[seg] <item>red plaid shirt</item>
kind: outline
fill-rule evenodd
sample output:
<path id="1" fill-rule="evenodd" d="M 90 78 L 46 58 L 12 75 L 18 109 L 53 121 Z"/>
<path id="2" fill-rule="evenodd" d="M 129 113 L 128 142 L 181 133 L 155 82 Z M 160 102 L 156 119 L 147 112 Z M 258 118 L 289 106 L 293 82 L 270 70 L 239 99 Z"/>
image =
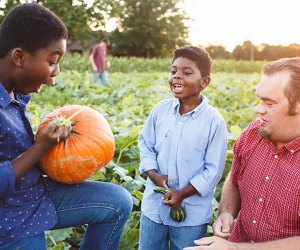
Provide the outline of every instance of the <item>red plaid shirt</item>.
<path id="1" fill-rule="evenodd" d="M 241 198 L 241 209 L 229 240 L 235 242 L 260 242 L 300 235 L 300 136 L 278 150 L 270 140 L 262 139 L 258 133 L 259 121 L 256 120 L 247 127 L 234 145 L 234 154 L 233 165 L 231 175 L 231 180 L 233 184 L 238 186 Z"/>

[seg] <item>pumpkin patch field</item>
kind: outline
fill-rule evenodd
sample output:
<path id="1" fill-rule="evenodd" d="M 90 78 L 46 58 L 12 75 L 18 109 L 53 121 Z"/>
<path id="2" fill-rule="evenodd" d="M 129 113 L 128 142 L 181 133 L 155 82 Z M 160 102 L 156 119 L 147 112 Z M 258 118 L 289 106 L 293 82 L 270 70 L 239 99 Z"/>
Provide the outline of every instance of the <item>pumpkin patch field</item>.
<path id="1" fill-rule="evenodd" d="M 125 226 L 121 240 L 119 249 L 125 250 L 138 249 L 139 220 L 140 216 L 140 205 L 143 194 L 145 179 L 138 173 L 139 153 L 137 145 L 137 138 L 146 119 L 154 104 L 163 99 L 172 97 L 167 82 L 169 74 L 169 62 L 165 59 L 152 59 L 156 61 L 129 58 L 125 59 L 118 59 L 110 58 L 109 81 L 108 86 L 99 87 L 92 82 L 92 74 L 89 70 L 88 58 L 75 56 L 63 58 L 62 65 L 62 71 L 57 78 L 55 86 L 44 86 L 39 95 L 33 94 L 33 99 L 28 108 L 29 116 L 35 134 L 37 133 L 40 125 L 53 111 L 66 106 L 77 105 L 88 107 L 103 117 L 105 124 L 110 126 L 106 129 L 112 140 L 107 158 L 103 160 L 103 166 L 83 177 L 99 181 L 113 182 L 123 186 L 131 192 L 134 202 L 134 207 L 129 220 Z M 224 179 L 230 168 L 232 153 L 231 146 L 242 130 L 255 116 L 253 109 L 257 102 L 255 95 L 255 87 L 260 77 L 259 73 L 261 62 L 257 67 L 257 63 L 244 62 L 247 66 L 243 72 L 242 68 L 243 62 L 225 61 L 216 61 L 212 75 L 212 82 L 203 94 L 209 98 L 209 103 L 217 108 L 226 120 L 229 137 L 229 146 L 225 171 L 216 191 L 213 203 L 213 212 L 216 217 L 219 197 Z M 78 249 L 85 227 L 82 227 L 50 231 L 46 233 L 48 249 Z M 89 147 L 93 138 L 98 140 L 97 133 L 93 134 L 89 129 L 92 124 L 102 122 L 86 116 L 85 120 L 83 111 L 78 114 L 78 119 L 82 119 L 83 133 L 89 133 L 90 142 L 83 138 L 78 138 L 78 143 L 82 143 Z"/>

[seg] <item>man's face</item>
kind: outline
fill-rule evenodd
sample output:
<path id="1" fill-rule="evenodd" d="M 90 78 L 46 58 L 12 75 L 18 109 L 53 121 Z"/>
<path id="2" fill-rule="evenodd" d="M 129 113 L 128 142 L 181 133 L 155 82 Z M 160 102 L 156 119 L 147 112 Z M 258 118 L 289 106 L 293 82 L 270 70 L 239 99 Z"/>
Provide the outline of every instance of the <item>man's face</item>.
<path id="1" fill-rule="evenodd" d="M 298 126 L 299 119 L 298 115 L 292 116 L 288 115 L 289 106 L 289 102 L 287 98 L 284 93 L 284 89 L 289 83 L 290 77 L 290 73 L 287 71 L 282 71 L 269 76 L 267 75 L 263 75 L 260 82 L 257 87 L 256 94 L 260 100 L 259 105 L 255 108 L 255 112 L 259 115 L 260 119 L 260 133 L 263 138 L 267 138 L 276 142 L 286 142 L 290 139 L 294 129 Z"/>

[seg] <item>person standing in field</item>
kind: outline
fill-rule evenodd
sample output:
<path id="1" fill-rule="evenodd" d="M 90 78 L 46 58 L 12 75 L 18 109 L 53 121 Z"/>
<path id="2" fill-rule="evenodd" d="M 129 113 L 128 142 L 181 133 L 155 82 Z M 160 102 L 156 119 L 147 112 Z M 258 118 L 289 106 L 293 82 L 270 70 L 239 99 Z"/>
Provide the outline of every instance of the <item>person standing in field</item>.
<path id="1" fill-rule="evenodd" d="M 253 121 L 249 125 L 242 133 L 236 142 L 233 149 L 234 155 L 232 169 L 224 184 L 220 204 L 219 215 L 213 226 L 214 236 L 196 240 L 197 247 L 189 247 L 184 250 L 261 250 L 300 250 L 300 244 L 300 57 L 284 58 L 267 63 L 262 70 L 262 77 L 256 89 L 256 94 L 260 101 L 255 110 L 259 117 Z"/>
<path id="2" fill-rule="evenodd" d="M 138 140 L 141 161 L 139 167 L 140 173 L 148 176 L 142 202 L 139 246 L 140 250 L 168 249 L 177 250 L 192 244 L 195 237 L 202 237 L 206 235 L 207 225 L 211 222 L 212 212 L 211 202 L 214 196 L 214 189 L 222 175 L 226 159 L 227 145 L 227 131 L 225 121 L 219 112 L 208 104 L 208 98 L 201 93 L 209 85 L 212 61 L 208 53 L 201 48 L 194 46 L 184 46 L 174 51 L 169 80 L 169 87 L 175 98 L 160 101 L 152 110 L 144 125 Z M 170 215 L 171 210 L 181 206 L 186 210 L 186 217 L 184 221 L 178 222 L 172 219 Z M 170 191 L 163 195 L 152 190 L 157 186 L 166 188 Z"/>
<path id="3" fill-rule="evenodd" d="M 100 80 L 102 85 L 106 86 L 108 83 L 108 74 L 107 70 L 108 66 L 107 53 L 108 48 L 110 45 L 110 41 L 109 39 L 105 37 L 100 42 L 100 43 L 93 48 L 90 55 L 90 61 L 92 66 L 93 72 L 93 82 L 96 83 Z"/>
<path id="4" fill-rule="evenodd" d="M 94 181 L 86 181 L 73 185 L 61 184 L 43 176 L 38 165 L 38 161 L 43 155 L 60 141 L 64 141 L 68 137 L 71 130 L 71 126 L 57 126 L 56 121 L 50 122 L 43 131 L 39 139 L 35 141 L 26 110 L 27 105 L 33 92 L 39 93 L 42 84 L 54 85 L 54 79 L 60 72 L 59 62 L 66 49 L 67 31 L 64 24 L 54 13 L 38 4 L 24 4 L 11 9 L 2 22 L 0 28 L 0 250 L 46 250 L 45 230 L 88 225 L 80 249 L 85 250 L 117 250 L 123 227 L 128 218 L 132 208 L 132 198 L 129 192 L 122 187 L 114 184 Z"/>

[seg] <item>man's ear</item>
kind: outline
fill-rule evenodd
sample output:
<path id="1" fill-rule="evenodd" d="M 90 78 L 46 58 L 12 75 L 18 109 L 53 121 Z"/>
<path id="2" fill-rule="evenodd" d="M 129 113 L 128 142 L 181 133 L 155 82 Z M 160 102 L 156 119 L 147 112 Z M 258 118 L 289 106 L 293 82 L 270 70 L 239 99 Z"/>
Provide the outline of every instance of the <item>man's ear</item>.
<path id="1" fill-rule="evenodd" d="M 12 61 L 14 65 L 20 68 L 22 68 L 24 63 L 25 55 L 25 53 L 23 49 L 19 48 L 15 48 L 15 50 L 14 48 L 11 54 Z"/>
<path id="2" fill-rule="evenodd" d="M 300 102 L 298 101 L 295 105 L 294 111 L 296 115 L 297 113 L 299 116 L 300 112 Z"/>
<path id="3" fill-rule="evenodd" d="M 201 82 L 201 86 L 203 89 L 207 87 L 209 84 L 211 80 L 210 76 L 205 76 L 207 77 L 203 77 Z"/>

